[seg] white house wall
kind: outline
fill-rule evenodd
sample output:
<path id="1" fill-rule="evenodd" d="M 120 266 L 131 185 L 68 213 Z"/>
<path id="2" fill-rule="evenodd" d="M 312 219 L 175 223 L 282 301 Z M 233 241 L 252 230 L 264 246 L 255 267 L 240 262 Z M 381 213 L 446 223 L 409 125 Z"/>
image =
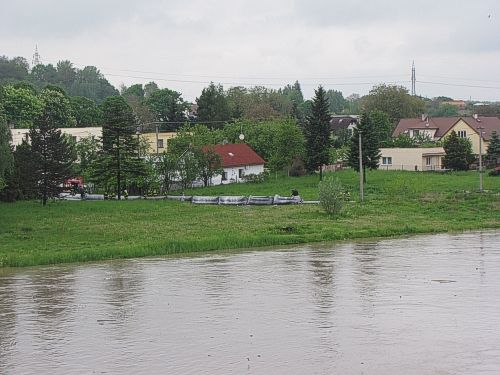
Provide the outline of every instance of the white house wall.
<path id="1" fill-rule="evenodd" d="M 425 136 L 430 138 L 433 139 L 435 138 L 436 129 L 411 129 L 410 132 L 410 137 Z"/>
<path id="2" fill-rule="evenodd" d="M 63 133 L 75 138 L 73 139 L 78 143 L 82 138 L 93 137 L 98 138 L 102 136 L 102 127 L 85 127 L 83 128 L 58 128 Z M 21 144 L 23 139 L 27 139 L 29 133 L 29 129 L 11 129 L 12 139 L 12 146 L 16 147 Z"/>
<path id="3" fill-rule="evenodd" d="M 443 147 L 436 147 L 432 148 L 380 148 L 381 156 L 379 164 L 379 169 L 384 170 L 408 170 L 415 171 L 438 170 L 442 168 L 441 162 L 442 158 L 445 155 Z M 388 163 L 388 158 L 390 158 L 390 163 Z"/>
<path id="4" fill-rule="evenodd" d="M 239 170 L 243 168 L 243 176 L 252 174 L 257 175 L 264 173 L 264 164 L 261 165 L 251 165 L 247 166 L 231 167 L 223 168 L 224 172 L 227 174 L 227 178 L 224 182 L 222 179 L 222 175 L 217 175 L 211 179 L 212 185 L 228 184 L 230 183 L 245 182 L 244 177 L 239 179 Z"/>

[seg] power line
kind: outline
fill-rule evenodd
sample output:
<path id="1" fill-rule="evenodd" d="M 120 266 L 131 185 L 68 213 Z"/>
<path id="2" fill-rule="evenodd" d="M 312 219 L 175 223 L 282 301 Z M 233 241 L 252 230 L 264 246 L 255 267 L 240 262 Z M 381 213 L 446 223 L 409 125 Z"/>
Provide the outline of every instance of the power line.
<path id="1" fill-rule="evenodd" d="M 106 70 L 128 72 L 146 74 L 156 74 L 164 76 L 184 77 L 207 78 L 235 79 L 240 80 L 252 80 L 256 79 L 263 80 L 297 80 L 297 77 L 289 76 L 261 76 L 263 77 L 255 76 L 232 76 L 216 74 L 212 75 L 204 75 L 160 72 L 136 70 L 105 67 L 101 66 L 91 65 L 101 70 Z M 364 75 L 342 76 L 320 76 L 298 77 L 303 80 L 326 80 L 349 79 L 374 78 L 401 77 L 405 77 L 405 74 L 382 74 L 378 75 Z M 128 77 L 132 78 L 136 78 L 135 76 L 123 75 L 112 73 L 104 73 L 107 75 Z M 207 83 L 206 81 L 179 80 L 180 82 Z M 82 67 L 89 66 L 85 64 L 71 62 L 73 65 Z M 54 64 L 58 63 L 54 60 L 47 60 Z M 156 78 L 144 77 L 147 79 L 158 79 Z"/>
<path id="2" fill-rule="evenodd" d="M 213 81 L 185 80 L 156 77 L 138 76 L 126 75 L 109 73 L 105 73 L 106 76 L 139 79 L 146 80 L 150 80 L 171 82 L 188 83 L 205 84 L 209 84 Z M 323 86 L 348 86 L 371 85 L 375 85 L 382 82 L 375 82 L 339 82 L 335 83 L 331 82 L 307 82 L 299 83 L 303 86 L 316 86 L 321 84 Z M 248 86 L 276 86 L 281 87 L 287 84 L 286 83 L 264 82 L 231 82 L 228 81 L 224 82 L 217 82 L 223 85 Z M 384 82 L 386 83 L 395 84 L 408 83 L 408 80 L 404 80 L 400 81 Z"/>
<path id="3" fill-rule="evenodd" d="M 477 85 L 459 84 L 442 82 L 422 81 L 417 81 L 417 82 L 425 84 L 439 85 L 457 87 L 477 88 L 490 89 L 500 89 L 500 86 L 485 86 Z"/>
<path id="4" fill-rule="evenodd" d="M 461 77 L 444 76 L 436 75 L 432 75 L 424 74 L 421 76 L 433 78 L 448 79 L 459 80 L 463 81 L 480 82 L 500 83 L 500 81 L 494 81 L 490 79 L 477 79 Z"/>

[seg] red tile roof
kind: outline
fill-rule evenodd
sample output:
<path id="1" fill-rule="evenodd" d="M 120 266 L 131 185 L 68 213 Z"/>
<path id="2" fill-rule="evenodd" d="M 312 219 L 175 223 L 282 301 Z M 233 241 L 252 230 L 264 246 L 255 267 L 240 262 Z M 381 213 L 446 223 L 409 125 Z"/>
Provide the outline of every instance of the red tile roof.
<path id="1" fill-rule="evenodd" d="M 437 129 L 435 136 L 437 138 L 441 138 L 461 119 L 469 125 L 472 129 L 478 133 L 477 127 L 481 126 L 485 129 L 481 130 L 484 132 L 483 139 L 488 140 L 491 138 L 491 133 L 496 130 L 500 135 L 500 119 L 497 117 L 483 117 L 479 116 L 477 119 L 470 117 L 443 117 L 429 118 L 423 122 L 421 118 L 413 118 L 401 119 L 393 133 L 395 137 L 410 129 Z"/>
<path id="2" fill-rule="evenodd" d="M 251 148 L 246 144 L 227 144 L 223 145 L 220 144 L 213 146 L 215 152 L 221 156 L 222 162 L 222 167 L 233 167 L 251 165 L 257 165 L 264 164 L 265 160 L 261 157 Z M 207 148 L 210 146 L 206 146 Z"/>

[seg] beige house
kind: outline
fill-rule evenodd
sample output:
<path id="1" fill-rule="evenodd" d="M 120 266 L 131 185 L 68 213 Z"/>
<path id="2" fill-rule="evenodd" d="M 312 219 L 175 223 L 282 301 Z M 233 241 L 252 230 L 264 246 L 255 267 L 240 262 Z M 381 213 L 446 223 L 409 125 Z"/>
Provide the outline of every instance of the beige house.
<path id="1" fill-rule="evenodd" d="M 149 143 L 149 148 L 147 152 L 149 155 L 165 152 L 167 148 L 167 143 L 169 139 L 173 138 L 178 134 L 175 132 L 158 132 L 158 139 L 155 131 L 150 133 L 143 133 L 139 135 Z M 99 138 L 102 137 L 102 127 L 86 127 L 82 128 L 60 128 L 61 132 L 71 137 L 78 143 L 82 138 L 91 137 Z M 29 140 L 29 129 L 11 129 L 12 139 L 12 145 L 15 147 L 21 143 L 23 139 Z"/>
<path id="2" fill-rule="evenodd" d="M 485 155 L 493 130 L 500 134 L 500 119 L 497 117 L 484 117 L 475 115 L 472 117 L 446 117 L 432 118 L 422 115 L 422 118 L 415 118 L 401 119 L 393 133 L 394 138 L 404 133 L 410 137 L 423 136 L 427 136 L 432 140 L 437 141 L 442 140 L 454 130 L 460 138 L 467 138 L 471 141 L 473 152 L 478 156 L 480 144 L 479 137 L 480 131 L 482 135 L 481 146 L 481 153 Z"/>
<path id="3" fill-rule="evenodd" d="M 379 169 L 384 170 L 399 170 L 422 171 L 427 171 L 442 170 L 443 161 L 442 160 L 445 155 L 444 149 L 441 147 L 434 147 L 432 148 L 380 148 L 381 156 L 379 164 Z"/>
<path id="4" fill-rule="evenodd" d="M 166 152 L 168 140 L 174 138 L 177 134 L 177 132 L 158 132 L 160 133 L 153 132 L 148 133 L 141 133 L 140 137 L 148 142 L 149 146 L 147 153 L 151 155 L 153 154 Z"/>
<path id="5" fill-rule="evenodd" d="M 99 138 L 102 136 L 102 127 L 85 127 L 83 128 L 60 128 L 61 132 L 73 138 L 74 141 L 78 143 L 82 138 L 92 137 Z M 23 139 L 29 140 L 29 129 L 11 129 L 12 141 L 12 146 L 16 147 L 21 144 Z"/>

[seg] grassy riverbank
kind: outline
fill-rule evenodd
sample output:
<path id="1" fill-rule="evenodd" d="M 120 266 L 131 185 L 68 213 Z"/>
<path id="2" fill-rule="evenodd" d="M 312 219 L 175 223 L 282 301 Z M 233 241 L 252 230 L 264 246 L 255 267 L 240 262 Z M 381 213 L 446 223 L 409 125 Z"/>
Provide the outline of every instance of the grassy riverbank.
<path id="1" fill-rule="evenodd" d="M 203 206 L 171 201 L 107 201 L 55 202 L 43 208 L 38 202 L 20 202 L 13 204 L 0 204 L 0 267 L 88 261 L 224 249 L 374 237 L 381 237 L 408 234 L 468 230 L 484 228 L 500 228 L 500 178 L 485 177 L 485 193 L 477 194 L 478 174 L 473 172 L 450 174 L 375 171 L 368 174 L 365 204 L 357 203 L 357 173 L 346 171 L 336 174 L 352 193 L 353 202 L 349 204 L 346 212 L 338 219 L 331 219 L 316 205 L 284 206 Z M 237 184 L 187 191 L 186 194 L 210 195 L 215 194 L 240 195 L 289 195 L 292 188 L 297 188 L 306 200 L 317 199 L 317 176 L 308 176 L 301 178 L 279 178 L 260 184 Z"/>

